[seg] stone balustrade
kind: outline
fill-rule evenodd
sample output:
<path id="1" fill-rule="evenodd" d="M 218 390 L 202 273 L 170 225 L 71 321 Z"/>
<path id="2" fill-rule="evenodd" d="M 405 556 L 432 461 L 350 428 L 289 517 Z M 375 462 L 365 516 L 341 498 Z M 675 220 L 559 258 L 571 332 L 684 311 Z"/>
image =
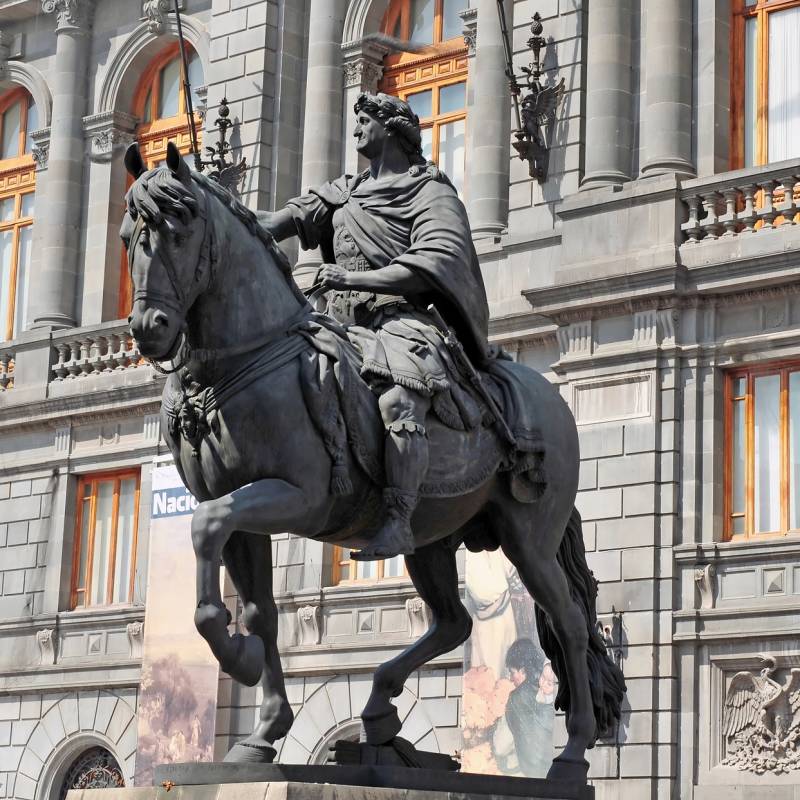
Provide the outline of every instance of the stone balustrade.
<path id="1" fill-rule="evenodd" d="M 13 349 L 8 349 L 4 348 L 0 350 L 0 392 L 4 392 L 13 388 L 14 384 L 14 374 L 15 362 Z"/>
<path id="2" fill-rule="evenodd" d="M 104 326 L 95 331 L 65 331 L 54 336 L 52 345 L 57 355 L 56 363 L 51 367 L 51 381 L 56 382 L 78 380 L 91 376 L 106 375 L 136 369 L 143 365 L 142 358 L 125 323 L 115 323 L 112 327 Z"/>
<path id="3" fill-rule="evenodd" d="M 800 158 L 761 167 L 730 172 L 708 178 L 694 179 L 682 182 L 681 199 L 687 210 L 688 220 L 681 224 L 681 229 L 688 243 L 759 233 L 797 224 L 800 219 Z"/>

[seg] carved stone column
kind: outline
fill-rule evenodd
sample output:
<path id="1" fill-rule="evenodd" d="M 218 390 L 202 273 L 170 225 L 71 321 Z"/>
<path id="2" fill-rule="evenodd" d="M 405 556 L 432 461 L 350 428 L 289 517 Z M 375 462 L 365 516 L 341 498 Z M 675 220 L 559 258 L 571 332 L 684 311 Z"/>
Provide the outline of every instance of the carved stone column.
<path id="1" fill-rule="evenodd" d="M 646 86 L 646 103 L 643 130 L 643 142 L 646 161 L 642 169 L 642 175 L 657 175 L 671 173 L 694 175 L 695 169 L 692 163 L 692 43 L 693 39 L 692 0 L 646 0 L 644 7 L 646 16 L 644 42 Z"/>
<path id="2" fill-rule="evenodd" d="M 592 0 L 589 6 L 588 30 L 585 175 L 581 187 L 587 189 L 623 183 L 630 180 L 632 136 L 632 91 L 631 81 L 632 53 L 631 32 L 632 0 Z"/>
<path id="3" fill-rule="evenodd" d="M 56 14 L 56 53 L 51 86 L 53 99 L 46 196 L 37 197 L 37 224 L 43 228 L 39 267 L 33 278 L 33 327 L 65 328 L 76 324 L 75 310 L 84 168 L 84 142 L 83 119 L 87 104 L 89 43 L 88 39 L 94 7 L 94 0 L 42 0 L 43 12 Z"/>
<path id="4" fill-rule="evenodd" d="M 342 174 L 343 97 L 342 82 L 343 54 L 341 48 L 347 0 L 310 0 L 309 19 L 307 71 L 301 188 L 303 192 Z M 302 252 L 294 275 L 301 285 L 307 285 L 321 261 L 319 250 Z"/>
<path id="5" fill-rule="evenodd" d="M 388 50 L 379 45 L 357 42 L 343 46 L 344 92 L 343 162 L 345 174 L 355 174 L 367 168 L 368 161 L 357 153 L 353 137 L 355 126 L 355 116 L 353 108 L 358 97 L 362 92 L 375 93 L 383 74 L 383 60 Z"/>
<path id="6" fill-rule="evenodd" d="M 509 178 L 511 153 L 510 136 L 511 129 L 509 88 L 506 70 L 505 53 L 496 0 L 477 0 L 477 37 L 473 70 L 469 71 L 473 101 L 468 117 L 469 147 L 467 156 L 469 183 L 467 202 L 473 235 L 477 238 L 498 235 L 507 227 Z M 511 4 L 506 2 L 507 21 L 512 26 Z"/>

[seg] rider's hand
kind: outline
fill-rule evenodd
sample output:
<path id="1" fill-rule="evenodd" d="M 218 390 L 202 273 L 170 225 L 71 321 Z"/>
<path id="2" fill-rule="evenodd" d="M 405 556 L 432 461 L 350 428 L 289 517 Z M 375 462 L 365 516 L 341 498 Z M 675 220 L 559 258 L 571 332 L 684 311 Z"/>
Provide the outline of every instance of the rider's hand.
<path id="1" fill-rule="evenodd" d="M 326 290 L 335 289 L 345 289 L 349 286 L 348 282 L 349 272 L 344 268 L 335 264 L 325 264 L 320 269 L 318 273 L 317 278 L 322 289 Z"/>

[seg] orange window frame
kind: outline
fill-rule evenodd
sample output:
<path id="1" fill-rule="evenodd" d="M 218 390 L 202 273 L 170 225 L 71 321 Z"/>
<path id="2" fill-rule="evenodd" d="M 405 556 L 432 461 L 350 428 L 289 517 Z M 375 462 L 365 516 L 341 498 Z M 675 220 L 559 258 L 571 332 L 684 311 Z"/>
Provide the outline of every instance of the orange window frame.
<path id="1" fill-rule="evenodd" d="M 146 168 L 150 170 L 166 159 L 167 145 L 171 140 L 183 156 L 192 152 L 192 140 L 186 113 L 186 101 L 183 68 L 182 63 L 178 102 L 179 113 L 173 117 L 161 118 L 157 117 L 160 104 L 161 75 L 163 70 L 176 59 L 180 59 L 180 45 L 176 42 L 166 47 L 151 63 L 144 73 L 134 94 L 133 108 L 136 115 L 144 121 L 146 114 L 146 105 L 149 97 L 149 122 L 143 122 L 137 127 L 136 136 Z M 123 318 L 128 316 L 132 303 L 132 287 L 128 270 L 127 255 L 123 246 L 121 259 L 118 316 Z M 198 147 L 202 147 L 202 135 L 203 121 L 199 114 L 195 113 Z M 197 53 L 187 44 L 187 56 Z M 128 189 L 132 182 L 129 178 Z"/>
<path id="2" fill-rule="evenodd" d="M 404 563 L 402 576 L 384 576 L 386 560 L 376 561 L 377 572 L 376 576 L 368 578 L 349 577 L 357 574 L 359 562 L 350 559 L 348 555 L 349 551 L 339 546 L 335 546 L 333 555 L 332 584 L 337 585 L 369 584 L 385 580 L 400 580 L 405 579 L 409 576 Z M 347 578 L 343 577 L 347 568 Z"/>
<path id="3" fill-rule="evenodd" d="M 468 48 L 461 35 L 442 42 L 444 0 L 436 0 L 434 18 L 434 40 L 431 48 L 422 53 L 403 52 L 387 56 L 384 60 L 384 74 L 379 86 L 379 91 L 399 97 L 406 101 L 411 94 L 432 90 L 432 116 L 420 119 L 421 129 L 432 130 L 432 148 L 431 159 L 438 164 L 440 153 L 439 131 L 443 125 L 467 119 L 466 108 L 447 114 L 440 114 L 440 92 L 443 87 L 459 83 L 466 83 L 468 71 Z M 408 41 L 410 33 L 410 0 L 394 0 L 385 14 L 382 25 L 382 31 L 391 35 L 396 29 L 399 20 L 401 38 Z"/>
<path id="4" fill-rule="evenodd" d="M 724 420 L 724 541 L 735 541 L 781 537 L 800 531 L 789 527 L 790 501 L 790 427 L 789 374 L 800 372 L 800 361 L 794 360 L 732 370 L 725 375 L 724 398 L 725 405 Z M 780 467 L 780 531 L 755 532 L 755 378 L 780 375 L 779 413 Z M 745 507 L 743 511 L 733 512 L 734 403 L 742 403 L 744 407 L 745 454 L 744 465 Z M 745 395 L 734 396 L 734 384 L 741 379 L 745 379 Z M 736 517 L 744 517 L 744 533 L 734 533 L 734 521 Z"/>
<path id="5" fill-rule="evenodd" d="M 70 598 L 70 608 L 90 607 L 88 600 L 92 593 L 92 578 L 96 523 L 98 487 L 101 483 L 114 482 L 112 509 L 112 525 L 108 558 L 108 574 L 106 582 L 105 598 L 113 600 L 119 515 L 119 499 L 122 480 L 135 479 L 133 534 L 131 549 L 131 562 L 127 601 L 132 603 L 136 566 L 136 554 L 138 543 L 138 531 L 141 482 L 141 471 L 137 469 L 126 469 L 83 476 L 79 480 L 77 492 L 77 504 Z M 84 585 L 79 587 L 80 569 L 82 558 L 82 529 L 87 506 L 90 517 L 86 545 L 86 571 Z"/>
<path id="6" fill-rule="evenodd" d="M 0 321 L 0 341 L 10 340 L 13 336 L 14 324 L 17 312 L 16 303 L 17 284 L 19 275 L 19 249 L 21 230 L 33 224 L 33 217 L 21 217 L 22 196 L 35 192 L 36 175 L 35 164 L 32 154 L 24 152 L 28 134 L 28 112 L 33 101 L 28 91 L 21 87 L 10 91 L 0 98 L 0 141 L 2 137 L 2 124 L 3 114 L 16 103 L 23 100 L 20 121 L 18 156 L 0 161 L 0 203 L 14 197 L 14 211 L 11 219 L 0 223 L 0 232 L 12 231 L 12 255 L 9 288 L 9 304 L 6 319 Z"/>
<path id="7" fill-rule="evenodd" d="M 769 71 L 769 14 L 800 6 L 800 0 L 754 0 L 753 5 L 747 5 L 745 0 L 732 0 L 733 17 L 731 31 L 731 169 L 743 168 L 745 163 L 746 27 L 747 19 L 756 19 L 756 70 L 757 74 L 755 136 L 755 166 L 768 164 L 768 123 Z"/>

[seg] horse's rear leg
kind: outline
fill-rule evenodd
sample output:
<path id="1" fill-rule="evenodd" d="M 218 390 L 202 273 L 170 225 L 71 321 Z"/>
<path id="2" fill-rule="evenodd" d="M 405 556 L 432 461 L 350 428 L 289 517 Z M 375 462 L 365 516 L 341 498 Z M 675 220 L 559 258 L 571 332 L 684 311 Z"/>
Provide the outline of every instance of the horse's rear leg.
<path id="1" fill-rule="evenodd" d="M 262 535 L 236 531 L 230 538 L 223 551 L 223 560 L 242 602 L 244 624 L 249 632 L 261 638 L 265 647 L 265 657 L 261 679 L 263 694 L 258 723 L 252 735 L 235 745 L 225 758 L 225 762 L 272 762 L 276 753 L 271 744 L 287 734 L 293 722 L 293 712 L 287 699 L 282 668 L 277 645 L 278 625 L 278 612 L 272 592 L 272 559 L 270 538 Z"/>
<path id="2" fill-rule="evenodd" d="M 432 623 L 428 631 L 416 642 L 395 658 L 379 667 L 375 672 L 371 694 L 361 716 L 366 742 L 375 745 L 388 743 L 400 732 L 402 725 L 395 707 L 389 698 L 399 696 L 407 679 L 411 673 L 432 659 L 450 651 L 464 642 L 470 635 L 472 624 L 470 616 L 460 601 L 455 551 L 447 542 L 438 542 L 422 548 L 405 558 L 410 577 L 421 598 L 431 609 Z"/>
<path id="3" fill-rule="evenodd" d="M 507 515 L 500 533 L 503 551 L 516 568 L 522 581 L 537 604 L 548 616 L 563 654 L 566 667 L 566 675 L 559 676 L 560 680 L 566 680 L 569 688 L 570 708 L 567 717 L 568 742 L 564 750 L 553 763 L 547 778 L 559 780 L 585 781 L 589 766 L 585 758 L 585 750 L 593 746 L 596 736 L 596 722 L 591 694 L 587 661 L 588 638 L 587 621 L 578 604 L 573 600 L 567 578 L 556 556 L 569 516 L 556 520 L 533 519 L 535 506 L 519 508 L 518 513 Z"/>
<path id="4" fill-rule="evenodd" d="M 219 577 L 219 566 L 224 548 L 233 533 L 243 531 L 264 535 L 268 535 L 288 530 L 302 531 L 313 512 L 304 493 L 298 488 L 278 479 L 265 479 L 245 486 L 221 498 L 199 504 L 192 520 L 192 538 L 197 564 L 197 607 L 195 613 L 195 626 L 207 642 L 223 670 L 240 683 L 250 686 L 257 684 L 262 676 L 265 660 L 265 648 L 260 636 L 235 634 L 232 638 L 227 631 L 227 611 L 222 601 Z"/>

